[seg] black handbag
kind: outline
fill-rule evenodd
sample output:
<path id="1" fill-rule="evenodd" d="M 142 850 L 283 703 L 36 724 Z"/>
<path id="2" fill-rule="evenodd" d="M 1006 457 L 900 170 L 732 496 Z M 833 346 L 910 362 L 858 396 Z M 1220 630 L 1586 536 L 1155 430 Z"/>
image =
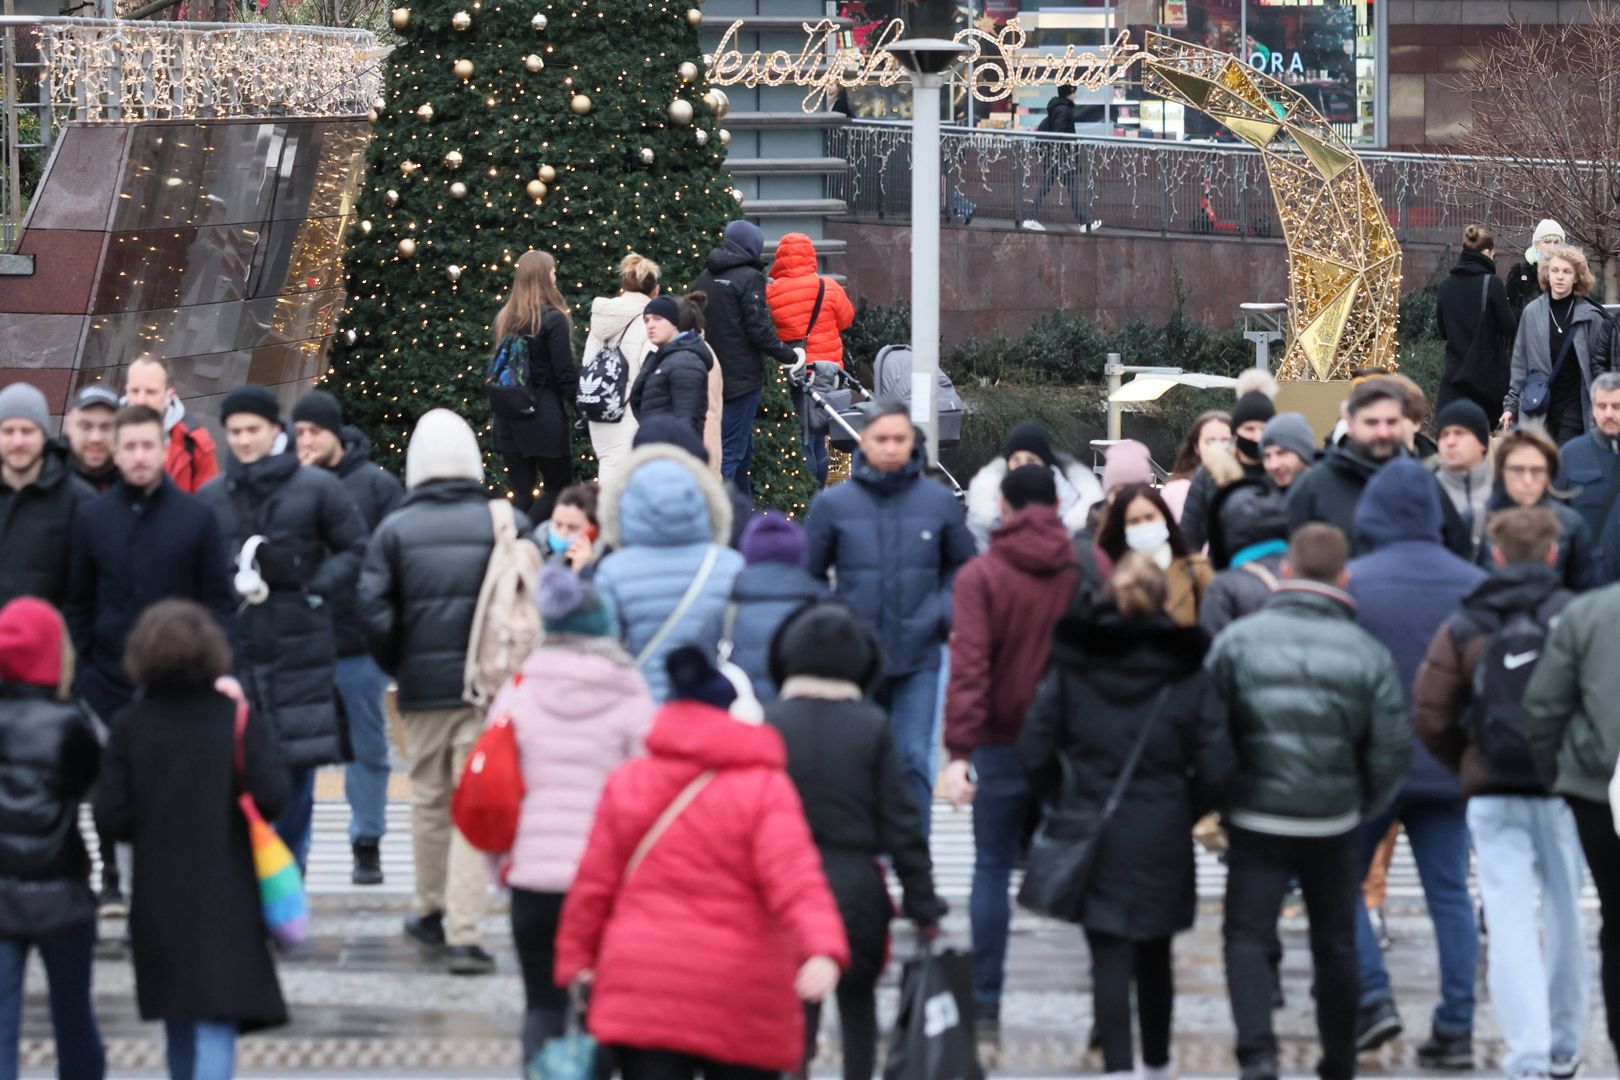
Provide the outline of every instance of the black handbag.
<path id="1" fill-rule="evenodd" d="M 1103 806 L 1064 807 L 1064 796 L 1074 790 L 1072 770 L 1068 757 L 1060 752 L 1058 758 L 1063 775 L 1059 790 L 1044 812 L 1029 849 L 1026 873 L 1017 898 L 1019 905 L 1040 915 L 1073 923 L 1079 922 L 1100 842 L 1137 769 L 1154 726 L 1171 690 L 1167 685 L 1156 693 L 1136 740 Z"/>

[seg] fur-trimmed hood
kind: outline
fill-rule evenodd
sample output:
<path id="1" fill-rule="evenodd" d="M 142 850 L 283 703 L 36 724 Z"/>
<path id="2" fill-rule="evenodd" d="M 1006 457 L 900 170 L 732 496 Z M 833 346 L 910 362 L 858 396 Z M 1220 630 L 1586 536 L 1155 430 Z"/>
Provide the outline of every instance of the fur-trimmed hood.
<path id="1" fill-rule="evenodd" d="M 1072 537 L 1085 529 L 1089 512 L 1103 497 L 1100 484 L 1092 471 L 1067 454 L 1058 454 L 1059 464 L 1052 469 L 1059 495 L 1059 512 L 1065 527 Z M 988 550 L 990 534 L 1001 524 L 1000 486 L 1007 473 L 1007 461 L 1004 456 L 995 458 L 976 473 L 969 485 L 966 503 L 968 524 L 981 552 Z"/>
<path id="2" fill-rule="evenodd" d="M 633 451 L 617 474 L 602 490 L 598 514 L 603 541 L 614 550 L 630 546 L 672 547 L 704 542 L 727 543 L 731 535 L 733 519 L 732 503 L 721 482 L 708 467 L 687 452 L 667 444 L 648 444 Z"/>
<path id="3" fill-rule="evenodd" d="M 1200 669 L 1212 642 L 1208 633 L 1198 626 L 1178 626 L 1164 615 L 1142 620 L 1122 618 L 1109 601 L 1090 617 L 1066 616 L 1055 627 L 1053 646 L 1053 662 L 1076 672 L 1104 696 L 1117 699 L 1137 696 L 1143 684 L 1184 677 Z"/>

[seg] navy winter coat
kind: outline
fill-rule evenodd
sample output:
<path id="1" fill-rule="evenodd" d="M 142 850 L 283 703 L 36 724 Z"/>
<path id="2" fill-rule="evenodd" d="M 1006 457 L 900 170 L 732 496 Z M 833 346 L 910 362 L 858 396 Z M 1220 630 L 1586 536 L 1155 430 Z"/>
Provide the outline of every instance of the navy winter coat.
<path id="1" fill-rule="evenodd" d="M 1554 511 L 1559 524 L 1558 549 L 1555 567 L 1562 587 L 1579 593 L 1611 579 L 1602 576 L 1600 561 L 1584 519 L 1577 511 L 1547 495 L 1536 506 Z M 1488 505 L 1490 515 L 1518 506 L 1498 484 Z M 1489 573 L 1495 569 L 1493 546 L 1487 537 L 1481 548 L 1478 564 Z"/>
<path id="2" fill-rule="evenodd" d="M 744 568 L 736 577 L 727 606 L 721 614 L 717 640 L 727 640 L 724 622 L 734 609 L 734 621 L 729 638 L 734 646 L 729 659 L 747 674 L 761 703 L 768 704 L 777 701 L 778 689 L 769 672 L 770 645 L 779 627 L 786 618 L 805 603 L 826 597 L 826 586 L 801 568 L 775 563 L 762 563 Z"/>
<path id="3" fill-rule="evenodd" d="M 369 538 L 388 514 L 398 507 L 404 496 L 404 488 L 397 476 L 371 460 L 371 441 L 360 429 L 346 426 L 342 432 L 344 456 L 332 471 L 340 480 L 361 514 Z M 355 585 L 332 599 L 334 634 L 338 657 L 346 657 L 365 654 L 367 650 L 365 634 L 358 611 Z"/>
<path id="4" fill-rule="evenodd" d="M 819 580 L 835 569 L 835 594 L 864 618 L 882 643 L 886 675 L 901 676 L 940 666 L 940 647 L 949 637 L 952 608 L 951 586 L 956 572 L 977 550 L 961 506 L 947 489 L 923 477 L 923 449 L 919 446 L 906 466 L 892 474 L 875 470 L 858 450 L 853 459 L 850 482 L 824 490 L 812 503 L 806 520 L 810 573 Z"/>
<path id="5" fill-rule="evenodd" d="M 1458 611 L 1462 601 L 1485 577 L 1484 572 L 1446 549 L 1442 541 L 1441 495 L 1433 476 L 1417 461 L 1402 457 L 1382 467 L 1369 481 L 1356 509 L 1355 527 L 1367 553 L 1351 561 L 1348 591 L 1357 603 L 1357 622 L 1389 650 L 1395 660 L 1407 709 L 1411 708 L 1413 681 L 1439 626 Z M 1457 799 L 1462 797 L 1457 778 L 1416 743 L 1403 792 L 1414 798 Z"/>
<path id="6" fill-rule="evenodd" d="M 135 687 L 122 666 L 126 640 L 137 619 L 151 604 L 174 597 L 204 604 L 227 635 L 233 635 L 238 598 L 232 585 L 232 571 L 215 513 L 205 500 L 181 491 L 166 474 L 150 494 L 119 481 L 115 488 L 81 505 L 72 530 L 69 586 L 64 615 L 79 659 L 76 691 L 105 722 L 135 696 Z"/>
<path id="7" fill-rule="evenodd" d="M 1608 522 L 1600 519 L 1620 461 L 1620 439 L 1610 439 L 1594 428 L 1564 444 L 1560 451 L 1561 467 L 1555 486 L 1557 490 L 1571 492 L 1570 505 L 1585 520 L 1590 538 L 1595 546 L 1603 546 Z M 1611 522 L 1616 517 L 1615 509 L 1620 507 L 1619 497 L 1608 515 Z"/>

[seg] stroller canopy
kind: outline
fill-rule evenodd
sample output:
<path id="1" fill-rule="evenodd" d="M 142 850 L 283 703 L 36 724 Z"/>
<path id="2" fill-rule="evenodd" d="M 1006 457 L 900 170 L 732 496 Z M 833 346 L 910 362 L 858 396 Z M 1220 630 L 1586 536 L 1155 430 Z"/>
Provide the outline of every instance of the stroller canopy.
<path id="1" fill-rule="evenodd" d="M 913 354 L 909 345 L 891 345 L 883 348 L 874 359 L 874 395 L 877 400 L 910 403 L 912 390 Z M 942 369 L 938 373 L 938 409 L 940 413 L 965 410 L 965 405 L 947 374 Z"/>

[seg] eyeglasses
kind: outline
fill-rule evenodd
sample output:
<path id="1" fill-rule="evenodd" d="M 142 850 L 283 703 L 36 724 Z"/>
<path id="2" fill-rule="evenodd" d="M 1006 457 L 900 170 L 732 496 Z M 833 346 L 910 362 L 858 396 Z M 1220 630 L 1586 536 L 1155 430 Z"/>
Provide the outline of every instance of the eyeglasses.
<path id="1" fill-rule="evenodd" d="M 1522 478 L 1541 478 L 1548 476 L 1549 470 L 1546 466 L 1518 465 L 1509 465 L 1505 467 L 1504 472 Z"/>

